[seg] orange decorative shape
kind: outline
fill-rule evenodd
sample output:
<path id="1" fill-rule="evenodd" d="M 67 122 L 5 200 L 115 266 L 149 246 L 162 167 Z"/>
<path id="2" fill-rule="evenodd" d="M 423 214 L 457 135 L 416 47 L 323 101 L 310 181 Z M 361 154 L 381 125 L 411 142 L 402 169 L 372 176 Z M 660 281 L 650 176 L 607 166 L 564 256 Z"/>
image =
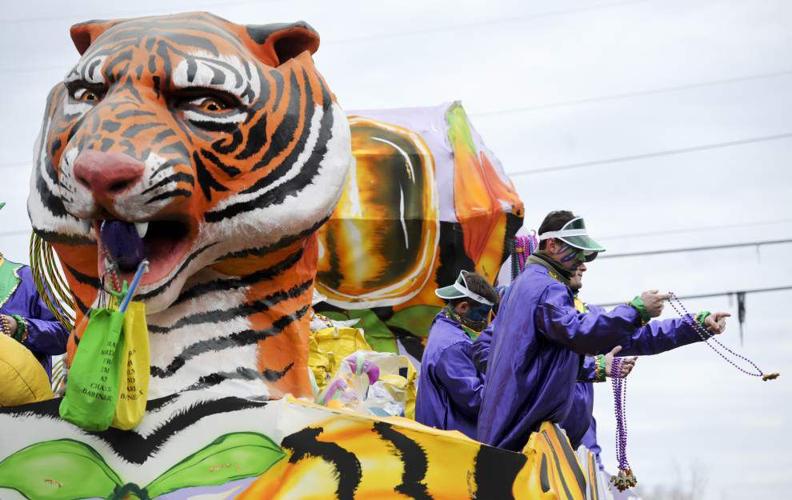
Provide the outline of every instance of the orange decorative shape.
<path id="1" fill-rule="evenodd" d="M 456 102 L 447 110 L 446 117 L 449 126 L 448 135 L 453 149 L 455 166 L 454 179 L 454 204 L 457 217 L 463 229 L 465 254 L 476 264 L 476 271 L 483 275 L 490 281 L 494 281 L 503 257 L 503 249 L 506 227 L 506 213 L 510 212 L 521 217 L 523 210 L 523 205 L 510 181 L 502 177 L 496 170 L 484 151 L 480 151 L 474 139 L 472 129 L 462 106 Z"/>

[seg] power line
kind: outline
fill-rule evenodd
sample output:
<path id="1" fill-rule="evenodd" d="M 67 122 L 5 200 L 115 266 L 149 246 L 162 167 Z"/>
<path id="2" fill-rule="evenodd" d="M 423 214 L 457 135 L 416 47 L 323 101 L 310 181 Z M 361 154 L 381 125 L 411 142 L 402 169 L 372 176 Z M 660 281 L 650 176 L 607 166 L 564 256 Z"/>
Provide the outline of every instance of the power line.
<path id="1" fill-rule="evenodd" d="M 279 2 L 281 0 L 241 0 L 225 2 L 218 2 L 215 0 L 206 3 L 200 2 L 185 3 L 184 8 L 193 8 L 193 10 L 231 7 L 248 4 L 269 3 Z M 70 15 L 66 16 L 42 16 L 38 17 L 6 18 L 0 19 L 0 23 L 15 23 L 13 24 L 57 21 L 61 20 L 73 22 L 73 20 L 88 17 L 77 15 Z M 149 15 L 157 15 L 152 13 L 151 9 L 144 10 L 138 9 L 116 10 L 111 16 L 114 18 L 122 16 Z M 166 15 L 174 12 L 172 8 L 163 8 L 160 15 Z"/>
<path id="2" fill-rule="evenodd" d="M 788 286 L 771 287 L 729 291 L 717 292 L 680 296 L 679 299 L 693 299 L 708 298 L 732 295 L 739 293 L 749 294 L 752 293 L 760 293 L 792 290 L 792 285 Z"/>
<path id="3" fill-rule="evenodd" d="M 411 36 L 466 29 L 478 28 L 486 26 L 495 26 L 503 24 L 520 22 L 550 17 L 559 17 L 577 13 L 640 3 L 645 3 L 651 0 L 624 0 L 612 2 L 597 4 L 591 6 L 557 10 L 506 18 L 499 18 L 471 23 L 467 23 L 391 33 L 381 33 L 356 37 L 352 37 L 322 41 L 324 45 L 344 44 L 383 39 L 407 37 Z M 12 67 L 0 67 L 0 72 L 15 73 L 33 73 L 64 68 L 61 66 L 52 66 L 32 68 L 22 68 Z M 60 20 L 73 20 L 74 16 L 67 17 L 47 17 L 20 19 L 0 19 L 0 22 L 11 22 L 15 23 Z M 221 3 L 217 6 L 226 7 L 241 4 L 253 3 L 253 0 L 241 0 L 235 2 Z M 134 11 L 126 14 L 134 15 L 140 11 Z M 211 4 L 203 7 L 204 8 L 211 8 Z M 272 2 L 279 0 L 268 0 Z"/>
<path id="4" fill-rule="evenodd" d="M 323 42 L 328 45 L 393 38 L 397 38 L 451 31 L 514 23 L 550 17 L 560 17 L 581 12 L 592 11 L 640 3 L 645 3 L 651 0 L 626 0 L 613 2 L 597 4 L 591 6 L 556 10 L 505 18 L 499 18 L 475 22 L 398 32 L 345 38 Z"/>
<path id="5" fill-rule="evenodd" d="M 767 245 L 787 244 L 792 243 L 792 239 L 783 239 L 781 240 L 771 240 L 748 242 L 729 244 L 713 245 L 682 248 L 645 251 L 632 252 L 613 254 L 604 253 L 597 258 L 601 259 L 658 255 L 676 253 L 685 253 L 725 249 L 760 246 Z"/>
<path id="6" fill-rule="evenodd" d="M 770 141 L 792 138 L 792 132 L 780 134 L 756 137 L 732 141 L 700 145 L 684 148 L 663 150 L 654 152 L 575 163 L 557 165 L 548 167 L 510 172 L 506 174 L 510 176 L 519 176 L 582 168 L 617 163 L 690 153 L 723 148 Z"/>
<path id="7" fill-rule="evenodd" d="M 740 293 L 746 294 L 757 293 L 761 293 L 783 291 L 792 290 L 792 285 L 784 286 L 760 288 L 715 292 L 677 296 L 680 299 L 694 299 L 709 298 L 733 295 Z M 618 302 L 614 302 L 598 304 L 601 307 L 610 307 L 625 304 L 625 301 L 620 301 Z"/>
<path id="8" fill-rule="evenodd" d="M 581 12 L 592 11 L 640 3 L 645 3 L 651 0 L 624 0 L 597 4 L 590 6 L 541 12 L 520 16 L 504 18 L 498 18 L 470 23 L 440 26 L 418 30 L 414 30 L 346 38 L 326 41 L 323 43 L 330 44 L 352 42 L 365 40 L 411 36 L 417 34 L 426 34 L 463 29 L 502 24 L 520 22 L 528 20 L 569 15 Z M 41 22 L 63 20 L 70 21 L 80 16 L 48 16 L 11 19 L 0 19 L 0 23 L 18 23 Z M 260 0 L 240 0 L 231 2 L 209 3 L 200 7 L 210 9 L 216 7 L 222 8 L 249 4 L 260 3 Z M 120 15 L 127 15 L 146 14 L 151 15 L 151 11 L 141 11 L 136 9 L 119 12 Z M 275 3 L 280 0 L 267 0 L 271 3 Z"/>
<path id="9" fill-rule="evenodd" d="M 560 101 L 521 107 L 470 113 L 472 117 L 483 117 L 532 111 L 552 108 L 573 106 L 611 100 L 617 100 L 634 97 L 667 93 L 700 88 L 737 83 L 788 76 L 792 74 L 792 70 L 784 70 L 776 72 L 755 74 L 686 84 L 675 86 L 657 88 L 586 98 Z"/>
<path id="10" fill-rule="evenodd" d="M 640 233 L 633 233 L 605 236 L 598 236 L 598 239 L 604 240 L 649 237 L 655 236 L 675 234 L 698 233 L 698 232 L 722 229 L 729 229 L 779 224 L 788 223 L 792 223 L 792 217 L 785 219 L 781 219 L 734 224 L 706 226 L 702 226 L 694 228 L 683 228 L 657 231 Z"/>

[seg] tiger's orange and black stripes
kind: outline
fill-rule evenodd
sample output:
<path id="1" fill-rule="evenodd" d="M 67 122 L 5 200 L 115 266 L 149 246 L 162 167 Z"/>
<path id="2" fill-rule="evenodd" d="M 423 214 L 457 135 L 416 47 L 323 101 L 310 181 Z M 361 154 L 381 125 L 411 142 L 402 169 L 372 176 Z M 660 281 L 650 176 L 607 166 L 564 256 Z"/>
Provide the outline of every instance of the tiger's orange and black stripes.
<path id="1" fill-rule="evenodd" d="M 78 322 L 96 301 L 106 265 L 97 236 L 99 225 L 108 219 L 136 223 L 150 267 L 137 296 L 147 304 L 152 360 L 150 398 L 194 388 L 220 386 L 237 395 L 270 398 L 289 392 L 299 396 L 310 392 L 306 366 L 309 309 L 318 256 L 314 233 L 330 215 L 340 195 L 352 159 L 348 121 L 310 57 L 319 48 L 319 35 L 305 23 L 241 26 L 204 12 L 169 16 L 81 23 L 72 27 L 71 36 L 82 57 L 61 83 L 50 92 L 36 150 L 28 207 L 35 232 L 54 246 L 61 260 L 78 309 Z M 79 326 L 69 342 L 72 355 L 79 339 Z"/>

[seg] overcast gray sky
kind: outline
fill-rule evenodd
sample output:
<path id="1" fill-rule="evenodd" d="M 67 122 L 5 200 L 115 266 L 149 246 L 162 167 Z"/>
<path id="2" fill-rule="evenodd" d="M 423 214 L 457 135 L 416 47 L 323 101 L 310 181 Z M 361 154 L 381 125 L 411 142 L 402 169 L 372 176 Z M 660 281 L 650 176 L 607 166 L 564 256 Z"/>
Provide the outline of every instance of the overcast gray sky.
<path id="1" fill-rule="evenodd" d="M 78 58 L 67 34 L 70 24 L 88 19 L 124 17 L 204 9 L 240 23 L 256 24 L 304 19 L 323 36 L 316 63 L 346 109 L 420 106 L 461 99 L 481 135 L 510 173 L 565 166 L 569 168 L 513 176 L 526 207 L 526 224 L 534 228 L 549 209 L 569 208 L 585 216 L 591 232 L 602 239 L 610 253 L 792 238 L 792 3 L 783 0 L 485 1 L 303 1 L 137 0 L 133 2 L 8 0 L 0 17 L 0 78 L 2 106 L 0 145 L 0 199 L 7 202 L 0 231 L 0 249 L 11 258 L 27 262 L 29 226 L 25 211 L 32 148 L 48 90 Z M 779 380 L 768 384 L 739 374 L 700 343 L 656 358 L 641 359 L 629 380 L 629 457 L 640 482 L 648 486 L 673 482 L 676 471 L 695 467 L 707 477 L 707 498 L 779 498 L 792 487 L 790 448 L 792 324 L 788 315 L 792 291 L 748 295 L 744 350 L 767 370 L 784 372 Z M 672 289 L 681 295 L 792 285 L 791 244 L 595 261 L 586 276 L 583 298 L 595 303 L 626 300 L 646 288 Z M 606 464 L 614 465 L 612 399 L 609 386 L 597 387 L 596 410 Z M 687 302 L 689 309 L 736 310 L 727 297 Z M 739 347 L 736 321 L 723 341 Z"/>

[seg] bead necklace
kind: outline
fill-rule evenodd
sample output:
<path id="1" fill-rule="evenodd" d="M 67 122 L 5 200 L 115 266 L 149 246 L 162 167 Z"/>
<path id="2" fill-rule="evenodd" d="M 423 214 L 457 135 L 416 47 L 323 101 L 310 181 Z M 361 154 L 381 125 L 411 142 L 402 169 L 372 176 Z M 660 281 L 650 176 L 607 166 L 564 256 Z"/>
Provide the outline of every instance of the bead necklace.
<path id="1" fill-rule="evenodd" d="M 538 247 L 539 243 L 536 233 L 532 230 L 530 234 L 525 236 L 517 236 L 511 241 L 512 251 L 512 280 L 515 280 L 518 275 L 524 270 L 528 257 L 534 253 Z"/>
<path id="2" fill-rule="evenodd" d="M 621 371 L 622 367 L 622 358 L 614 357 L 612 361 L 611 372 L 611 377 L 614 395 L 614 407 L 616 419 L 616 455 L 619 471 L 616 476 L 611 477 L 612 484 L 620 491 L 634 487 L 638 484 L 629 464 L 626 453 L 627 443 L 626 406 L 626 379 L 622 377 Z"/>
<path id="3" fill-rule="evenodd" d="M 680 300 L 673 292 L 669 292 L 669 303 L 677 314 L 691 327 L 708 346 L 724 360 L 741 372 L 750 376 L 761 377 L 763 381 L 773 380 L 779 376 L 779 373 L 770 373 L 766 374 L 751 360 L 745 356 L 735 352 L 717 340 L 713 335 L 709 334 L 704 327 L 694 320 Z M 728 355 L 732 357 L 743 361 L 751 366 L 755 371 L 745 369 L 737 364 L 734 360 L 729 358 Z"/>

